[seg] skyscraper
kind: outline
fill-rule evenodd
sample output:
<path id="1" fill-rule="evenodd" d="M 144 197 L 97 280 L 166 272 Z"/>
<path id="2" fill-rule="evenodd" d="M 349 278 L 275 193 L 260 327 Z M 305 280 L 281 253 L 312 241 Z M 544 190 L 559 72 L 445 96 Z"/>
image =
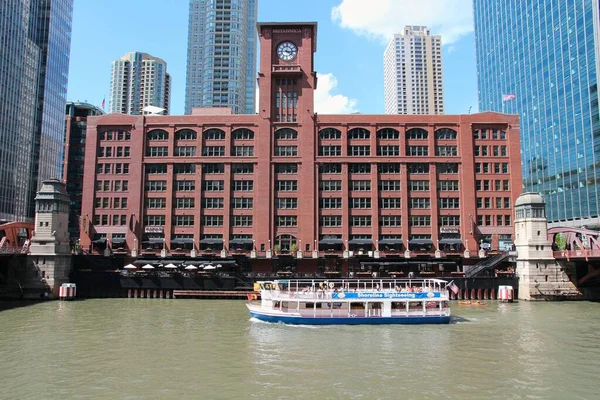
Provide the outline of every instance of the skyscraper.
<path id="1" fill-rule="evenodd" d="M 256 76 L 256 57 L 257 43 L 256 38 L 257 0 L 190 0 L 189 17 L 185 114 L 190 114 L 193 107 L 230 107 L 235 114 L 255 114 Z"/>
<path id="2" fill-rule="evenodd" d="M 35 194 L 42 181 L 60 176 L 63 150 L 64 126 L 64 112 L 66 100 L 70 52 L 73 0 L 41 0 L 19 1 L 11 0 L 0 2 L 0 58 L 0 220 L 17 221 L 33 221 Z"/>
<path id="3" fill-rule="evenodd" d="M 430 29 L 424 26 L 405 26 L 403 33 L 397 34 L 391 39 L 384 53 L 384 80 L 385 114 L 444 114 L 442 56 L 441 35 L 431 35 Z"/>
<path id="4" fill-rule="evenodd" d="M 582 225 L 598 224 L 600 185 L 600 125 L 598 99 L 598 55 L 599 47 L 598 0 L 497 1 L 475 0 L 474 4 L 479 100 L 479 111 L 489 110 L 520 115 L 524 191 L 538 192 L 545 197 L 549 221 Z"/>
<path id="5" fill-rule="evenodd" d="M 152 56 L 146 53 L 131 52 L 112 63 L 112 68 L 109 112 L 136 115 L 141 115 L 145 107 L 150 106 L 159 107 L 165 109 L 165 114 L 169 114 L 171 77 L 167 72 L 167 63 L 161 59 Z"/>

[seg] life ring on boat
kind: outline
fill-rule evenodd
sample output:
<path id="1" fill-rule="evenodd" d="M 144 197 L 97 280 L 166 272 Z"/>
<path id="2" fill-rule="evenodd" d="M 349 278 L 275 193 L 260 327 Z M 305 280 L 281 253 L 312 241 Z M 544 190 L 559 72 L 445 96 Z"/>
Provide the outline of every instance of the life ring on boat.
<path id="1" fill-rule="evenodd" d="M 254 293 L 248 293 L 247 296 L 249 301 L 256 300 L 257 300 L 257 295 Z"/>
<path id="2" fill-rule="evenodd" d="M 333 289 L 335 286 L 336 285 L 332 282 L 330 282 L 328 286 L 329 286 L 329 288 Z"/>
<path id="3" fill-rule="evenodd" d="M 351 319 L 352 318 L 356 317 L 356 314 L 350 314 Z"/>

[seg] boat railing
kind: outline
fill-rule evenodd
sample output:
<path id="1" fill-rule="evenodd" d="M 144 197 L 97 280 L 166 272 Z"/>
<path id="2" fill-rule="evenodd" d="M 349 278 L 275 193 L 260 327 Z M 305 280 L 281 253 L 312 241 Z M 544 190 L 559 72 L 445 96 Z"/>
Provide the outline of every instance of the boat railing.
<path id="1" fill-rule="evenodd" d="M 448 284 L 448 281 L 432 278 L 426 278 L 422 279 L 369 279 L 365 280 L 347 279 L 314 280 L 308 279 L 285 279 L 259 282 L 263 287 L 272 291 L 301 293 L 303 294 L 312 293 L 341 291 L 346 292 L 374 292 L 378 291 L 387 292 L 445 292 Z"/>

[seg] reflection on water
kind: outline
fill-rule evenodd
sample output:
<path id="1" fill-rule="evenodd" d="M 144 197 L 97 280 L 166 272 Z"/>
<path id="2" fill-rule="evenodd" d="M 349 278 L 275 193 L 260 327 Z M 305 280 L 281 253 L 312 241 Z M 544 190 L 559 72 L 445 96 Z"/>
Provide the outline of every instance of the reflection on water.
<path id="1" fill-rule="evenodd" d="M 251 320 L 242 301 L 157 300 L 145 299 L 112 299 L 75 302 L 51 302 L 0 311 L 0 398 L 14 399 L 63 398 L 125 398 L 130 399 L 163 398 L 329 398 L 434 399 L 445 398 L 476 399 L 589 399 L 596 398 L 597 374 L 600 369 L 600 349 L 595 338 L 600 326 L 600 307 L 592 303 L 527 303 L 505 304 L 490 302 L 487 307 L 453 307 L 453 323 L 444 325 L 401 326 L 289 326 Z"/>

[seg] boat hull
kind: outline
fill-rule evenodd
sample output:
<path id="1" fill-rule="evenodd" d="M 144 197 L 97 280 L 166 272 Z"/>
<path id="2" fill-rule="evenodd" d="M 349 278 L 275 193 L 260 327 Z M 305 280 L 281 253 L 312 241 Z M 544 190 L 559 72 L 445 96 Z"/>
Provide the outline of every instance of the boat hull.
<path id="1" fill-rule="evenodd" d="M 373 325 L 404 324 L 408 325 L 417 324 L 448 324 L 450 321 L 450 316 L 414 316 L 392 317 L 354 317 L 350 318 L 342 317 L 329 318 L 325 317 L 313 318 L 309 317 L 268 314 L 255 311 L 250 311 L 251 316 L 259 320 L 267 322 L 280 323 L 295 325 Z"/>

